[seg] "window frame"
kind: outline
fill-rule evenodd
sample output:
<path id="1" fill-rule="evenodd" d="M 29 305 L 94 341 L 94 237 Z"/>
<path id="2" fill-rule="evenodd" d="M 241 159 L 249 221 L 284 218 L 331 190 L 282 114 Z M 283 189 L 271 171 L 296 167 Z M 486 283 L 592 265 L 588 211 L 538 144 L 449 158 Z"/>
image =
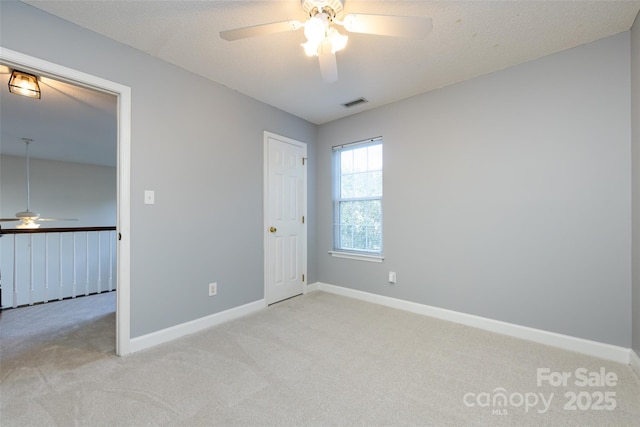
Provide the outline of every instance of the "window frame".
<path id="1" fill-rule="evenodd" d="M 333 167 L 332 184 L 333 220 L 333 250 L 329 251 L 332 256 L 342 258 L 352 259 L 375 262 L 381 262 L 384 258 L 384 247 L 383 206 L 384 184 L 384 144 L 381 136 L 351 143 L 339 145 L 332 147 L 332 163 Z M 376 145 L 380 145 L 382 150 L 382 167 L 380 170 L 382 177 L 380 196 L 371 196 L 343 198 L 341 194 L 342 182 L 342 176 L 341 153 L 347 150 L 352 150 L 369 147 Z M 377 199 L 380 204 L 380 226 L 381 230 L 380 241 L 380 250 L 373 250 L 344 248 L 339 246 L 341 233 L 340 208 L 342 202 L 355 201 L 376 201 Z"/>

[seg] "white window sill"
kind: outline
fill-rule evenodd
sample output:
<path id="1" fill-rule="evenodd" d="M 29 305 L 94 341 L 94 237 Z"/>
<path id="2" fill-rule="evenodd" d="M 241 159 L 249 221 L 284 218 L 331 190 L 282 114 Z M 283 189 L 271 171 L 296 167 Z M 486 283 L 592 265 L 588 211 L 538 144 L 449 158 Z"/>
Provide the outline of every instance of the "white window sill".
<path id="1" fill-rule="evenodd" d="M 331 256 L 339 258 L 350 259 L 363 261 L 381 263 L 384 259 L 384 255 L 370 255 L 357 253 L 337 251 L 327 251 Z"/>

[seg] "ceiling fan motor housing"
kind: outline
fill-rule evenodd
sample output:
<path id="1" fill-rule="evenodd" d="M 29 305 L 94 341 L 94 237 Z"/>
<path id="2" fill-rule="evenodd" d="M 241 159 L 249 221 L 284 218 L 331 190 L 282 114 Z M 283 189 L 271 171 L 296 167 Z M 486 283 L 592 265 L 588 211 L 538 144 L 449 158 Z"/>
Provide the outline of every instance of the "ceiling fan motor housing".
<path id="1" fill-rule="evenodd" d="M 28 210 L 26 211 L 16 213 L 16 217 L 20 219 L 37 219 L 41 216 L 40 215 L 39 213 Z"/>
<path id="2" fill-rule="evenodd" d="M 319 13 L 325 13 L 329 16 L 330 20 L 336 19 L 341 20 L 343 16 L 343 6 L 344 0 L 301 0 L 302 7 L 305 12 L 308 13 L 310 17 L 312 17 Z"/>

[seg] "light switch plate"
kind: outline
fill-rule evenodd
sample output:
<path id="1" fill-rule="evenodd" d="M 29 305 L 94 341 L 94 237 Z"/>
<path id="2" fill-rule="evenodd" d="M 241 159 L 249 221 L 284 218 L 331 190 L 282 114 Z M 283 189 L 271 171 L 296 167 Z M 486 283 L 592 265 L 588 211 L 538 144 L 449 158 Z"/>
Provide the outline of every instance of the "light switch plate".
<path id="1" fill-rule="evenodd" d="M 155 199 L 154 191 L 152 190 L 145 190 L 144 193 L 144 203 L 147 204 L 153 204 L 155 203 L 154 199 Z"/>

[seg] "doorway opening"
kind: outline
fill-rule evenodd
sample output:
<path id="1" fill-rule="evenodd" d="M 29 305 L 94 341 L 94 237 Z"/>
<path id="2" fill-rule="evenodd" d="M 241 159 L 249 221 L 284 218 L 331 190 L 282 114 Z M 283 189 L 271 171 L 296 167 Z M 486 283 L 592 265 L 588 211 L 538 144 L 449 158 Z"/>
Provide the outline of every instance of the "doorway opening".
<path id="1" fill-rule="evenodd" d="M 70 68 L 4 48 L 0 48 L 0 61 L 3 65 L 39 76 L 112 95 L 116 97 L 116 115 L 117 119 L 116 132 L 116 238 L 116 275 L 115 279 L 117 284 L 115 346 L 117 355 L 125 355 L 130 353 L 130 247 L 129 239 L 130 233 L 130 177 L 131 89 L 126 86 Z"/>

